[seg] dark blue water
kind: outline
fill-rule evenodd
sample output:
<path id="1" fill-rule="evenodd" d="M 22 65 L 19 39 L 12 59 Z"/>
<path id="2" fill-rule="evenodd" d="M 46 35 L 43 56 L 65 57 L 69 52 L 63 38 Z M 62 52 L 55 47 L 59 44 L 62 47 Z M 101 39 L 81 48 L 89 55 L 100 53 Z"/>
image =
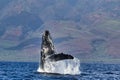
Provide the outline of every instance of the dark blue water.
<path id="1" fill-rule="evenodd" d="M 120 65 L 118 64 L 83 64 L 82 62 L 81 67 L 80 69 L 82 73 L 79 75 L 65 75 L 55 74 L 39 73 L 36 71 L 38 67 L 38 63 L 34 63 L 20 62 L 0 62 L 0 80 L 120 80 Z"/>

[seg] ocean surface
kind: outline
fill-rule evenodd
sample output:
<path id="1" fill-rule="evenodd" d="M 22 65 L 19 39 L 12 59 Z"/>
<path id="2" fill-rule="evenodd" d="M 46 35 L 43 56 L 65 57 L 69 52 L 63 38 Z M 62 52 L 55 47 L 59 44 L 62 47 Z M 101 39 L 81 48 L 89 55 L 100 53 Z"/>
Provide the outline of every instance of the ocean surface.
<path id="1" fill-rule="evenodd" d="M 120 80 L 120 64 L 104 64 L 98 63 L 100 64 L 96 63 L 92 64 L 82 63 L 80 67 L 81 74 L 77 75 L 69 75 L 71 74 L 67 75 L 59 74 L 41 73 L 37 72 L 38 67 L 39 65 L 38 63 L 24 62 L 0 62 L 0 80 Z"/>

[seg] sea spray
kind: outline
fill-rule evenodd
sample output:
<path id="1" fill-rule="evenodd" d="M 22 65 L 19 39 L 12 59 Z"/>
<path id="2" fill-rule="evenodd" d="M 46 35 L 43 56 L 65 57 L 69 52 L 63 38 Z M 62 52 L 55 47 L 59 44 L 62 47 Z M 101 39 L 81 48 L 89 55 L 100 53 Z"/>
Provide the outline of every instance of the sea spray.
<path id="1" fill-rule="evenodd" d="M 75 75 L 76 74 L 80 74 L 80 68 L 79 70 L 80 66 L 80 61 L 76 58 L 72 59 L 74 60 L 69 59 L 67 60 L 63 60 L 54 62 L 50 62 L 49 60 L 46 61 L 44 66 L 44 70 L 43 70 L 39 67 L 37 71 L 40 72 L 53 73 L 66 74 L 71 74 Z"/>

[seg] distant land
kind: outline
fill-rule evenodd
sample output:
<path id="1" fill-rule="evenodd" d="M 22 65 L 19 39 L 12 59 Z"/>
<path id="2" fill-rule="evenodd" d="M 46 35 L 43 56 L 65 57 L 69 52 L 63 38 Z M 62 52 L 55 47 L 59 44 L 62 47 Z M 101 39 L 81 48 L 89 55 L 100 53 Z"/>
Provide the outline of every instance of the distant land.
<path id="1" fill-rule="evenodd" d="M 38 62 L 39 60 L 40 45 L 41 40 L 41 36 L 45 29 L 50 31 L 53 38 L 56 49 L 59 52 L 63 51 L 64 53 L 71 54 L 76 57 L 80 59 L 83 62 L 94 62 L 99 61 L 105 63 L 120 63 L 120 59 L 119 61 L 120 55 L 120 0 L 0 0 L 0 61 L 11 61 Z"/>

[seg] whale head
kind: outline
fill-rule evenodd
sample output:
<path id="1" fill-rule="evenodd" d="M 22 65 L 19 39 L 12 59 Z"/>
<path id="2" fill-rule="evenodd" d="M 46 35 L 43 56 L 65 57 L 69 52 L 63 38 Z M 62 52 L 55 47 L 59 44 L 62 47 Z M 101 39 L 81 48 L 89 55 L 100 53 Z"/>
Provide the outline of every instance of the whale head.
<path id="1" fill-rule="evenodd" d="M 47 29 L 43 34 L 42 39 L 42 47 L 41 48 L 43 52 L 45 55 L 45 56 L 50 55 L 54 53 L 54 47 L 50 33 Z"/>

